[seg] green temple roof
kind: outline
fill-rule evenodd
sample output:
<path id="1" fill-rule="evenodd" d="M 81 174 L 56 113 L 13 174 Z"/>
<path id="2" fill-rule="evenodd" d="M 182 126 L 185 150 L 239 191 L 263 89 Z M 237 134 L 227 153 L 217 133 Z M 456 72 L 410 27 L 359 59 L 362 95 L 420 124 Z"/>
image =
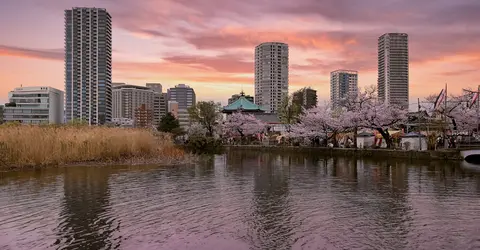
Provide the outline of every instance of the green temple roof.
<path id="1" fill-rule="evenodd" d="M 246 99 L 244 95 L 241 95 L 236 101 L 224 107 L 223 110 L 225 112 L 233 112 L 238 110 L 250 112 L 264 112 L 264 110 L 260 108 L 261 107 L 257 105 Z"/>

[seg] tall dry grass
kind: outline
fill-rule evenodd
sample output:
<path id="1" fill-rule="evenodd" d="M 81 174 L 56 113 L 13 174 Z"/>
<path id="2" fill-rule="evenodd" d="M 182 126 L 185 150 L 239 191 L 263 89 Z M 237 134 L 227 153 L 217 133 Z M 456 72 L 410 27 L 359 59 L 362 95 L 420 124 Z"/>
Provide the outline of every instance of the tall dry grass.
<path id="1" fill-rule="evenodd" d="M 8 167 L 20 167 L 58 165 L 85 162 L 118 162 L 132 160 L 147 160 L 152 159 L 157 163 L 170 163 L 184 160 L 186 156 L 184 151 L 175 147 L 169 134 L 157 133 L 142 129 L 135 129 L 81 126 L 36 126 L 14 125 L 12 126 L 0 126 L 0 165 Z"/>

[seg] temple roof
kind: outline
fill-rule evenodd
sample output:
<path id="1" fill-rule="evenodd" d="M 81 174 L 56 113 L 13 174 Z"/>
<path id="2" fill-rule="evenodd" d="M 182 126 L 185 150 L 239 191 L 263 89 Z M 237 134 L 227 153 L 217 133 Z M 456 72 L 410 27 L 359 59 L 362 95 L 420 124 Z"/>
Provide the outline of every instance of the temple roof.
<path id="1" fill-rule="evenodd" d="M 245 111 L 258 112 L 264 112 L 264 110 L 260 108 L 261 107 L 257 105 L 246 99 L 244 95 L 241 95 L 236 101 L 228 105 L 223 108 L 223 111 L 231 112 L 239 110 Z"/>

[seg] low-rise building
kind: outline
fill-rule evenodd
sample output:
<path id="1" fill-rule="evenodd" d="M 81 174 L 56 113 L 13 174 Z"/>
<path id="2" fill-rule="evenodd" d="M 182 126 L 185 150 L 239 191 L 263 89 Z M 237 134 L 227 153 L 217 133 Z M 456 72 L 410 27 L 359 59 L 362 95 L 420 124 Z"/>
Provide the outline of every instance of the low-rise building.
<path id="1" fill-rule="evenodd" d="M 9 92 L 9 103 L 5 105 L 3 117 L 4 122 L 12 122 L 16 121 L 25 124 L 60 124 L 64 122 L 64 92 L 54 88 L 46 86 L 41 86 L 39 87 L 25 87 L 15 88 L 13 91 Z"/>
<path id="2" fill-rule="evenodd" d="M 142 128 L 151 127 L 153 124 L 153 113 L 152 109 L 148 109 L 146 105 L 144 104 L 142 104 L 142 105 L 136 108 L 135 111 L 135 127 L 144 127 Z"/>
<path id="3" fill-rule="evenodd" d="M 135 121 L 133 119 L 125 118 L 112 118 L 112 123 L 117 126 L 126 127 L 134 127 Z"/>
<path id="4" fill-rule="evenodd" d="M 177 120 L 179 117 L 179 112 L 178 114 L 179 107 L 178 102 L 174 101 L 168 101 L 168 112 L 171 113 Z"/>
<path id="5" fill-rule="evenodd" d="M 2 105 L 0 105 L 0 124 L 4 123 L 3 122 L 3 112 L 4 106 Z"/>

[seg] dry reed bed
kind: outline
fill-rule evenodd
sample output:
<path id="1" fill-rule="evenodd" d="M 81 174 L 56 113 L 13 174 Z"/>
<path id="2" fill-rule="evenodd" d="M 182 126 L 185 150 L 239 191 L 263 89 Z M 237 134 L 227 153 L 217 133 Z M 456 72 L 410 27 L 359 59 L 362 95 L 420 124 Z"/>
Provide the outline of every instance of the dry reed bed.
<path id="1" fill-rule="evenodd" d="M 119 128 L 76 126 L 32 126 L 19 125 L 15 126 L 0 126 L 0 167 L 14 168 L 19 167 L 33 167 L 57 165 L 63 165 L 93 162 L 104 163 L 133 163 L 143 164 L 154 163 L 163 164 L 182 163 L 188 160 L 189 156 L 181 149 L 175 147 L 169 134 L 161 133 L 154 133 L 148 130 Z"/>

